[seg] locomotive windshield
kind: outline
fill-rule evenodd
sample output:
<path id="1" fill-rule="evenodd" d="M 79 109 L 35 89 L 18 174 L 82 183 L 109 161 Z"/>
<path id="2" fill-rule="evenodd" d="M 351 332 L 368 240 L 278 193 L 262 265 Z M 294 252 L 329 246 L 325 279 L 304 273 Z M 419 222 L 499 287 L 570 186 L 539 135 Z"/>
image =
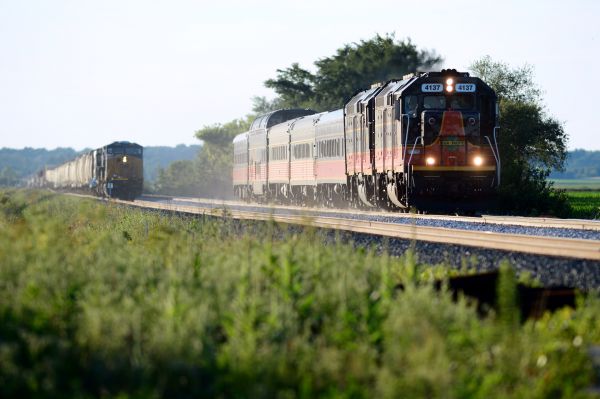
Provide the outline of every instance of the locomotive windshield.
<path id="1" fill-rule="evenodd" d="M 416 113 L 418 106 L 418 97 L 413 95 L 410 95 L 405 98 L 404 103 L 404 113 L 407 114 L 412 114 Z"/>
<path id="2" fill-rule="evenodd" d="M 110 155 L 125 155 L 123 154 L 141 156 L 142 154 L 142 148 L 136 147 L 127 147 L 117 146 L 113 146 L 111 147 L 107 147 L 107 153 Z"/>
<path id="3" fill-rule="evenodd" d="M 475 100 L 473 95 L 469 94 L 465 94 L 463 95 L 455 95 L 451 97 L 450 104 L 450 109 L 463 110 L 469 110 L 474 108 Z"/>
<path id="4" fill-rule="evenodd" d="M 435 95 L 437 96 L 424 96 L 423 101 L 423 108 L 426 109 L 445 109 L 446 107 L 446 98 L 443 96 Z"/>
<path id="5" fill-rule="evenodd" d="M 456 94 L 448 97 L 441 95 L 431 95 L 423 97 L 423 108 L 427 110 L 430 109 L 438 109 L 467 110 L 473 109 L 475 104 L 475 100 L 473 95 L 469 94 Z"/>

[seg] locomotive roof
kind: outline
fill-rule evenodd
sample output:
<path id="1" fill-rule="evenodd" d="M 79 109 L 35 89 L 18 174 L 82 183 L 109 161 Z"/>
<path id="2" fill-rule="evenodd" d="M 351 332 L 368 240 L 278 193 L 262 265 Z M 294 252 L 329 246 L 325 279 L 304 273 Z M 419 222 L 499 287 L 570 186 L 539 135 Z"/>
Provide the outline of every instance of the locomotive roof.
<path id="1" fill-rule="evenodd" d="M 381 84 L 377 84 L 368 89 L 356 92 L 344 105 L 344 110 L 346 114 L 352 114 L 361 112 L 358 105 L 367 103 L 375 97 L 378 106 L 383 105 L 386 96 L 400 97 L 404 93 L 421 93 L 420 84 L 425 82 L 436 83 L 442 83 L 448 78 L 453 77 L 457 82 L 466 83 L 476 83 L 478 88 L 477 91 L 486 93 L 495 97 L 495 92 L 484 81 L 477 77 L 473 77 L 467 72 L 460 72 L 455 69 L 444 69 L 440 71 L 422 72 L 417 72 L 406 75 L 400 80 L 391 80 Z"/>
<path id="2" fill-rule="evenodd" d="M 357 105 L 358 104 L 366 103 L 375 95 L 381 90 L 382 85 L 375 85 L 370 88 L 365 90 L 362 90 L 354 94 L 350 100 L 345 104 L 344 108 L 346 114 L 353 114 L 359 112 Z"/>
<path id="3" fill-rule="evenodd" d="M 250 128 L 250 131 L 267 128 L 280 123 L 303 116 L 315 114 L 316 112 L 315 110 L 294 108 L 292 109 L 282 109 L 273 111 L 263 115 L 257 117 L 253 122 Z"/>
<path id="4" fill-rule="evenodd" d="M 131 142 L 127 141 L 116 141 L 114 142 L 109 144 L 104 147 L 121 146 L 132 146 L 142 147 L 142 146 L 136 143 Z"/>
<path id="5" fill-rule="evenodd" d="M 248 138 L 248 134 L 247 132 L 243 132 L 243 133 L 238 134 L 234 137 L 233 142 L 234 143 L 235 143 L 247 140 Z"/>
<path id="6" fill-rule="evenodd" d="M 342 108 L 337 110 L 331 111 L 323 113 L 321 117 L 319 119 L 319 124 L 326 123 L 333 121 L 336 121 L 342 118 L 343 118 L 343 112 Z"/>
<path id="7" fill-rule="evenodd" d="M 447 78 L 454 78 L 455 84 L 460 83 L 475 83 L 477 86 L 477 92 L 482 93 L 482 92 L 495 97 L 495 93 L 491 87 L 478 77 L 470 76 L 469 72 L 459 72 L 455 69 L 444 69 L 438 72 L 420 72 L 406 76 L 410 80 L 405 84 L 392 92 L 395 98 L 399 97 L 404 93 L 418 94 L 421 93 L 421 84 L 426 83 L 440 83 L 444 84 Z"/>

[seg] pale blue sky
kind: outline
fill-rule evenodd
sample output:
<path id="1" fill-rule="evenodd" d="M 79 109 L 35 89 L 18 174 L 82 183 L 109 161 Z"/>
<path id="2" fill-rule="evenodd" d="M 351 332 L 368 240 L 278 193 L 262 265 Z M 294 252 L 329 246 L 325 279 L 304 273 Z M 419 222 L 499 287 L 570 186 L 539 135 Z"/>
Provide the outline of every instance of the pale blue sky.
<path id="1" fill-rule="evenodd" d="M 391 32 L 399 39 L 410 37 L 419 48 L 434 50 L 445 59 L 444 66 L 465 70 L 473 60 L 488 54 L 494 59 L 517 66 L 527 63 L 535 67 L 536 80 L 545 91 L 545 103 L 549 113 L 564 122 L 570 137 L 569 147 L 600 150 L 598 75 L 600 71 L 600 2 L 590 0 L 568 1 L 428 1 L 421 4 L 416 1 L 264 1 L 36 0 L 0 0 L 0 147 L 98 147 L 114 140 L 132 140 L 144 145 L 169 145 L 197 143 L 192 133 L 204 125 L 231 120 L 249 113 L 253 94 L 273 97 L 274 93 L 263 87 L 264 80 L 275 76 L 275 71 L 296 62 L 309 69 L 317 58 L 328 56 L 344 44 Z"/>

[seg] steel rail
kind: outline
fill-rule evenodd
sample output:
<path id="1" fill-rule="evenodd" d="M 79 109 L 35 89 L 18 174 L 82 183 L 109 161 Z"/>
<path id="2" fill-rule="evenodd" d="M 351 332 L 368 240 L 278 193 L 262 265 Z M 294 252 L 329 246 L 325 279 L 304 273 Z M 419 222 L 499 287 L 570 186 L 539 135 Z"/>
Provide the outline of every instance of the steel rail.
<path id="1" fill-rule="evenodd" d="M 477 223 L 520 226 L 526 227 L 555 228 L 589 230 L 600 231 L 600 220 L 570 219 L 564 219 L 545 217 L 528 217 L 483 215 L 479 217 L 424 214 L 402 213 L 397 213 L 389 211 L 366 211 L 353 209 L 311 208 L 295 206 L 281 205 L 277 205 L 276 208 L 312 212 L 327 213 L 334 214 L 373 215 L 387 217 L 410 218 L 428 220 L 447 220 L 459 222 Z M 187 197 L 165 197 L 158 196 L 150 198 L 161 198 L 175 202 L 185 202 L 206 203 L 221 206 L 235 206 L 258 207 L 270 208 L 275 206 L 275 205 L 248 203 L 237 201 L 206 199 Z"/>
<path id="2" fill-rule="evenodd" d="M 217 208 L 178 204 L 174 201 L 168 203 L 142 200 L 137 200 L 133 202 L 118 200 L 109 200 L 113 202 L 149 209 L 161 210 L 192 214 L 206 215 L 244 220 L 257 220 L 266 221 L 270 220 L 281 223 L 294 224 L 377 235 L 412 240 L 420 240 L 438 243 L 511 251 L 549 256 L 596 260 L 600 260 L 600 241 L 580 239 L 525 235 L 475 231 L 382 222 L 347 219 L 339 217 L 307 215 L 279 215 L 268 211 L 262 212 L 239 210 L 225 207 Z"/>

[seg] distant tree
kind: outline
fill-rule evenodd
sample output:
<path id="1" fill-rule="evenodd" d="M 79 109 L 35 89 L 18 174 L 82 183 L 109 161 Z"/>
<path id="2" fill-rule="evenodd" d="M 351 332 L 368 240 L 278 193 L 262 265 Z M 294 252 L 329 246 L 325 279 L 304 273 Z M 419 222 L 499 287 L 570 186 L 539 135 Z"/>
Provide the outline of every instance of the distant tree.
<path id="1" fill-rule="evenodd" d="M 0 171 L 5 170 L 4 175 L 4 181 L 12 180 L 14 176 L 20 181 L 37 172 L 45 167 L 54 167 L 59 165 L 76 157 L 81 152 L 77 152 L 70 148 L 57 148 L 53 150 L 37 149 L 27 147 L 22 149 L 0 148 Z M 14 181 L 10 184 L 17 184 Z"/>
<path id="2" fill-rule="evenodd" d="M 268 80 L 264 83 L 266 87 L 274 89 L 276 93 L 280 96 L 281 102 L 285 108 L 300 107 L 310 107 L 315 105 L 315 94 L 314 89 L 317 77 L 307 70 L 300 67 L 298 63 L 293 63 L 289 68 L 283 69 L 277 69 L 277 78 Z"/>
<path id="3" fill-rule="evenodd" d="M 188 160 L 174 161 L 165 169 L 159 169 L 157 178 L 153 186 L 153 191 L 164 194 L 174 194 L 192 196 L 198 195 L 198 187 L 201 183 L 198 169 L 194 161 Z"/>
<path id="4" fill-rule="evenodd" d="M 272 100 L 268 100 L 264 97 L 254 96 L 252 99 L 253 104 L 252 108 L 253 114 L 257 115 L 261 115 L 278 109 L 285 108 L 280 98 L 276 98 Z"/>
<path id="5" fill-rule="evenodd" d="M 568 153 L 564 171 L 554 171 L 550 177 L 555 178 L 566 178 L 571 179 L 600 177 L 600 151 L 591 151 L 580 149 L 576 149 Z"/>
<path id="6" fill-rule="evenodd" d="M 11 167 L 5 166 L 0 171 L 0 186 L 14 186 L 19 184 L 20 180 L 17 174 Z"/>
<path id="7" fill-rule="evenodd" d="M 197 158 L 201 145 L 186 145 L 180 144 L 175 147 L 161 146 L 148 146 L 144 147 L 144 163 L 143 167 L 144 171 L 144 179 L 145 187 L 152 189 L 152 184 L 155 183 L 158 178 L 159 169 L 165 169 L 172 163 L 176 161 L 187 160 L 193 160 Z"/>
<path id="8" fill-rule="evenodd" d="M 394 78 L 401 78 L 404 74 L 418 70 L 429 70 L 437 66 L 443 60 L 432 52 L 420 50 L 408 39 L 403 41 L 396 41 L 393 33 L 383 36 L 377 35 L 371 39 L 345 45 L 332 56 L 323 58 L 315 62 L 316 70 L 314 74 L 294 63 L 289 68 L 277 70 L 277 77 L 266 81 L 265 86 L 274 89 L 279 96 L 280 103 L 286 107 L 298 107 L 311 108 L 321 111 L 341 107 L 346 99 L 358 90 L 369 87 L 372 83 L 381 82 Z"/>
<path id="9" fill-rule="evenodd" d="M 569 210 L 564 196 L 552 189 L 552 185 L 546 179 L 553 169 L 562 170 L 567 155 L 566 146 L 568 138 L 562 123 L 547 114 L 542 103 L 541 90 L 534 82 L 532 68 L 528 66 L 512 69 L 505 63 L 494 61 L 488 56 L 474 62 L 469 69 L 493 87 L 499 97 L 500 119 L 500 127 L 498 139 L 502 164 L 502 180 L 501 193 L 503 206 L 508 210 L 521 213 L 542 213 L 552 212 L 564 216 Z"/>
<path id="10" fill-rule="evenodd" d="M 203 146 L 199 153 L 196 162 L 196 168 L 200 174 L 199 179 L 198 194 L 211 197 L 226 197 L 231 195 L 231 184 L 232 156 L 233 150 L 232 141 L 235 136 L 240 133 L 248 130 L 253 119 L 252 115 L 245 118 L 237 119 L 224 124 L 218 124 L 206 126 L 196 132 L 196 137 L 203 141 Z"/>

